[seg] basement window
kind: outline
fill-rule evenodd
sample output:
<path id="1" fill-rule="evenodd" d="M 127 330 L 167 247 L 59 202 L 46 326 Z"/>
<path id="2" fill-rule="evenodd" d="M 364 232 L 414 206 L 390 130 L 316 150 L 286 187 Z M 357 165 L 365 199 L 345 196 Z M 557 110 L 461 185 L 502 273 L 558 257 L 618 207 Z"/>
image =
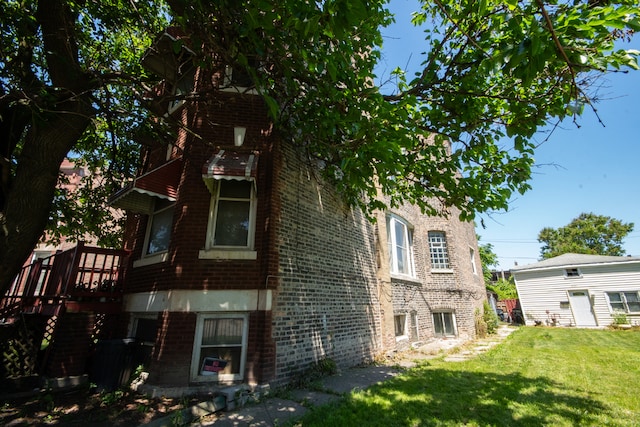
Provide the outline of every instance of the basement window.
<path id="1" fill-rule="evenodd" d="M 396 340 L 407 339 L 407 318 L 406 314 L 394 315 L 395 332 Z"/>
<path id="2" fill-rule="evenodd" d="M 455 319 L 453 313 L 449 312 L 433 312 L 434 331 L 436 336 L 443 337 L 451 337 L 456 335 Z"/>

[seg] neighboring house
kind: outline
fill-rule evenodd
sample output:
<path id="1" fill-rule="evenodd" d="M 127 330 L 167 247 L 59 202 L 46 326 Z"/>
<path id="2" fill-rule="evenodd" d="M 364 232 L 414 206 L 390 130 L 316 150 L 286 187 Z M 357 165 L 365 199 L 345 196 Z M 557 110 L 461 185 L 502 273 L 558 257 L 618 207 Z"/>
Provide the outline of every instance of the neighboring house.
<path id="1" fill-rule="evenodd" d="M 607 256 L 576 254 L 564 254 L 540 262 L 510 269 L 515 280 L 523 315 L 527 325 L 542 324 L 585 327 L 604 327 L 613 323 L 613 313 L 618 312 L 625 313 L 632 324 L 640 324 L 640 257 Z"/>
<path id="2" fill-rule="evenodd" d="M 495 271 L 491 271 L 491 280 L 490 278 L 491 283 L 495 283 L 499 281 L 500 280 L 509 280 L 511 276 L 511 272 L 502 270 L 498 271 L 494 270 Z"/>
<path id="3" fill-rule="evenodd" d="M 234 79 L 233 70 L 227 66 L 210 75 L 191 68 L 187 58 L 179 67 L 180 72 L 167 73 L 165 65 L 176 62 L 171 44 L 175 35 L 164 34 L 142 62 L 165 79 L 164 87 L 190 91 L 212 89 L 207 99 L 166 104 L 166 112 L 192 130 L 179 132 L 175 141 L 168 145 L 159 142 L 142 153 L 144 168 L 136 180 L 113 197 L 111 202 L 129 212 L 125 241 L 133 260 L 126 276 L 124 301 L 126 334 L 152 345 L 148 384 L 162 386 L 182 386 L 236 382 L 283 384 L 304 373 L 314 362 L 331 357 L 341 368 L 371 361 L 377 357 L 437 337 L 474 338 L 476 313 L 480 313 L 486 296 L 473 223 L 459 221 L 455 211 L 447 218 L 427 217 L 412 205 L 379 213 L 374 225 L 358 210 L 347 207 L 333 188 L 319 177 L 321 164 L 306 157 L 301 150 L 275 133 L 262 98 L 246 88 L 246 78 Z"/>
<path id="4" fill-rule="evenodd" d="M 60 174 L 65 176 L 66 182 L 59 184 L 59 187 L 69 193 L 73 193 L 81 184 L 83 178 L 89 173 L 87 167 L 80 167 L 65 157 L 60 167 Z M 67 250 L 75 246 L 76 242 L 68 242 L 63 235 L 59 244 L 50 244 L 46 234 L 41 240 L 42 242 L 37 245 L 33 252 L 32 256 L 27 260 L 26 264 L 29 264 L 38 259 L 42 259 L 50 256 L 59 251 Z M 89 238 L 87 240 L 88 245 L 93 243 Z"/>

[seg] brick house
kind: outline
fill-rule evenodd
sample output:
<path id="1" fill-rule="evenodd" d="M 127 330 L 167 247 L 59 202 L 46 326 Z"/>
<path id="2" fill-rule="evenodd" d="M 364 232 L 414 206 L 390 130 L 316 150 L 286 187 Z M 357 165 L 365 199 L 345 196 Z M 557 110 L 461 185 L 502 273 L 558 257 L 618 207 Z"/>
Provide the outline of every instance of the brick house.
<path id="1" fill-rule="evenodd" d="M 319 165 L 274 131 L 262 98 L 247 88 L 245 81 L 226 66 L 209 75 L 178 61 L 179 73 L 166 73 L 166 56 L 174 53 L 162 45 L 174 39 L 166 33 L 144 58 L 145 65 L 165 78 L 163 89 L 173 94 L 183 90 L 215 88 L 205 100 L 168 102 L 159 106 L 184 125 L 173 142 L 151 144 L 141 153 L 144 167 L 137 179 L 111 198 L 114 206 L 128 210 L 125 248 L 132 251 L 132 262 L 125 277 L 123 334 L 145 341 L 151 349 L 148 384 L 175 387 L 238 382 L 279 385 L 290 381 L 320 359 L 331 358 L 341 367 L 353 366 L 436 337 L 474 338 L 475 330 L 474 316 L 486 297 L 473 223 L 459 221 L 454 212 L 450 218 L 426 217 L 414 205 L 379 213 L 376 224 L 369 222 L 360 211 L 347 207 L 332 187 L 320 178 Z"/>

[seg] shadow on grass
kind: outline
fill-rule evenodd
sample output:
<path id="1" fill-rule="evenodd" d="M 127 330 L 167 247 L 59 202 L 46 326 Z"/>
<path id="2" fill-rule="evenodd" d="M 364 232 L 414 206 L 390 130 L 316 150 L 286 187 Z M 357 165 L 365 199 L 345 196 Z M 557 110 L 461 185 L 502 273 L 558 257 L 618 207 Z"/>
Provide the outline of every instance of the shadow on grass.
<path id="1" fill-rule="evenodd" d="M 517 374 L 507 375 L 438 369 L 416 368 L 397 378 L 375 386 L 363 392 L 353 394 L 334 406 L 318 408 L 295 425 L 310 426 L 319 425 L 346 426 L 356 425 L 365 426 L 456 426 L 460 425 L 483 426 L 599 425 L 601 419 L 616 419 L 602 402 L 583 396 L 571 390 L 563 390 L 562 385 L 543 377 L 531 379 Z"/>

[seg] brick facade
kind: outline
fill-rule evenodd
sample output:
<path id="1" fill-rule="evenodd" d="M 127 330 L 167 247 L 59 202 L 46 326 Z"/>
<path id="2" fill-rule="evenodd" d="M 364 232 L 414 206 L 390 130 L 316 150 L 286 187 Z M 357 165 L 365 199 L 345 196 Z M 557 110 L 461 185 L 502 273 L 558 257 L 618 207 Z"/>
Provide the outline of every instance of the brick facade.
<path id="1" fill-rule="evenodd" d="M 456 325 L 456 335 L 464 339 L 475 338 L 475 313 L 482 310 L 482 306 L 486 296 L 475 232 L 472 223 L 459 221 L 456 211 L 451 212 L 448 217 L 436 217 L 422 215 L 417 207 L 406 205 L 389 211 L 402 218 L 413 226 L 413 252 L 415 261 L 416 279 L 392 277 L 393 309 L 395 314 L 407 314 L 409 318 L 409 339 L 405 341 L 399 340 L 397 344 L 399 348 L 407 347 L 411 342 L 421 342 L 436 337 L 433 322 L 433 312 L 448 312 L 453 313 Z M 445 270 L 432 269 L 428 237 L 430 231 L 445 232 L 450 268 Z M 474 274 L 471 258 L 473 252 L 476 269 Z"/>
<path id="2" fill-rule="evenodd" d="M 279 257 L 278 286 L 273 311 L 273 335 L 276 345 L 276 377 L 288 379 L 300 373 L 312 363 L 326 357 L 333 359 L 340 366 L 351 366 L 369 360 L 382 351 L 379 292 L 376 276 L 376 253 L 374 228 L 358 211 L 349 209 L 331 189 L 318 178 L 318 171 L 310 167 L 292 146 L 282 143 L 280 167 L 276 170 L 277 184 L 275 190 L 278 195 L 280 210 L 277 222 L 278 237 L 275 242 Z"/>
<path id="3" fill-rule="evenodd" d="M 154 262 L 141 263 L 149 215 L 129 213 L 125 246 L 133 251 L 134 264 L 127 273 L 125 308 L 132 322 L 139 318 L 155 319 L 157 329 L 148 382 L 168 386 L 185 386 L 206 380 L 192 358 L 198 332 L 207 316 L 237 316 L 247 323 L 244 366 L 241 382 L 283 384 L 303 373 L 311 364 L 323 358 L 332 358 L 341 368 L 370 361 L 377 356 L 435 336 L 432 313 L 442 309 L 455 316 L 456 334 L 466 339 L 474 336 L 474 314 L 485 298 L 482 275 L 471 271 L 470 252 L 474 251 L 478 269 L 480 264 L 473 225 L 453 219 L 426 217 L 415 207 L 405 206 L 393 211 L 412 225 L 416 275 L 410 279 L 390 275 L 384 212 L 379 214 L 377 224 L 370 223 L 360 211 L 345 206 L 333 187 L 321 179 L 319 167 L 299 150 L 273 133 L 264 105 L 258 96 L 216 91 L 209 100 L 187 105 L 175 115 L 194 132 L 180 131 L 170 150 L 158 143 L 144 153 L 145 172 L 161 165 L 168 155 L 181 158 L 184 166 L 179 183 L 167 256 Z M 202 166 L 220 149 L 257 154 L 258 166 L 255 184 L 257 199 L 254 246 L 255 258 L 235 259 L 218 254 L 209 258 L 204 256 L 212 196 L 202 179 Z M 446 272 L 434 272 L 430 267 L 428 236 L 430 229 L 446 233 L 451 268 Z M 412 322 L 409 336 L 403 340 L 395 339 L 394 315 L 407 314 Z M 233 145 L 233 130 L 237 125 L 246 128 L 245 142 L 240 146 Z"/>

